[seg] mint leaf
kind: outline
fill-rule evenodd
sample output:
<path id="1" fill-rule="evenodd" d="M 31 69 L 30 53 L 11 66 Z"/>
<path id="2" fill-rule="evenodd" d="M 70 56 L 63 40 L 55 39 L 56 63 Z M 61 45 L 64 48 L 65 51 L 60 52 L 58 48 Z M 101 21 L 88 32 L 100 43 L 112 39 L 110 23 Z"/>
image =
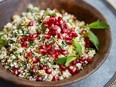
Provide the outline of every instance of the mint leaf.
<path id="1" fill-rule="evenodd" d="M 57 65 L 58 64 L 65 64 L 65 63 L 67 59 L 67 57 L 63 57 L 56 60 Z"/>
<path id="2" fill-rule="evenodd" d="M 96 48 L 98 50 L 99 45 L 99 41 L 95 34 L 91 31 L 90 30 L 86 30 L 88 31 L 88 36 L 90 40 Z"/>
<path id="3" fill-rule="evenodd" d="M 56 63 L 59 64 L 65 64 L 65 66 L 69 66 L 69 65 L 72 61 L 76 59 L 76 57 L 74 56 L 65 56 L 67 57 L 63 57 L 56 60 Z"/>
<path id="4" fill-rule="evenodd" d="M 73 44 L 76 50 L 79 54 L 80 57 L 82 54 L 82 47 L 79 43 L 79 41 L 78 43 L 76 39 L 73 39 Z"/>
<path id="5" fill-rule="evenodd" d="M 106 23 L 98 20 L 92 23 L 87 25 L 86 27 L 97 29 L 105 29 L 109 27 L 110 26 Z"/>
<path id="6" fill-rule="evenodd" d="M 0 40 L 0 47 L 2 47 L 6 45 L 6 41 L 1 39 Z"/>
<path id="7" fill-rule="evenodd" d="M 43 23 L 41 26 L 43 34 L 45 32 L 46 28 Z"/>
<path id="8" fill-rule="evenodd" d="M 69 66 L 69 65 L 72 61 L 76 59 L 76 57 L 70 56 L 68 57 L 67 58 L 65 65 L 65 66 Z"/>

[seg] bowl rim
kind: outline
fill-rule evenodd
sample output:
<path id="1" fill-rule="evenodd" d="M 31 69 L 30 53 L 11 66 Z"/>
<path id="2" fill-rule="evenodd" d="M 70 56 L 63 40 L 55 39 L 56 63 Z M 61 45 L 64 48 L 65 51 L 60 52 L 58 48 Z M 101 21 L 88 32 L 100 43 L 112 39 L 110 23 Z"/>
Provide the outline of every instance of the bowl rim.
<path id="1" fill-rule="evenodd" d="M 55 86 L 61 86 L 70 84 L 84 79 L 85 78 L 89 76 L 93 73 L 104 63 L 108 56 L 110 52 L 112 43 L 111 29 L 109 26 L 109 47 L 106 53 L 103 54 L 106 54 L 102 57 L 105 57 L 103 59 L 96 68 L 92 69 L 92 71 L 90 72 L 78 79 L 74 79 L 66 82 L 67 79 L 66 79 L 59 81 L 44 82 L 36 82 L 23 79 L 23 78 L 20 78 L 18 79 L 19 81 L 18 83 L 16 80 L 12 80 L 11 78 L 11 80 L 4 77 L 5 76 L 0 76 L 0 78 L 8 82 L 15 83 L 13 84 L 27 86 L 32 87 L 35 86 L 33 87 L 42 86 L 52 86 L 50 85 L 45 85 L 47 83 L 53 84 Z M 80 3 L 80 2 L 85 4 L 91 8 L 91 9 L 96 11 L 96 13 L 97 13 L 102 17 L 105 22 L 107 22 L 106 18 L 102 15 L 102 13 L 93 6 L 87 2 L 82 0 L 81 1 L 75 0 Z M 23 82 L 22 84 L 22 81 L 21 82 L 20 79 L 24 81 L 26 81 L 26 83 Z M 63 83 L 60 82 L 63 81 L 65 80 L 65 82 Z M 30 84 L 33 83 L 34 83 L 33 86 Z M 7 1 L 4 1 L 5 4 Z M 29 81 L 30 83 L 28 83 Z M 41 85 L 42 83 L 43 85 Z"/>

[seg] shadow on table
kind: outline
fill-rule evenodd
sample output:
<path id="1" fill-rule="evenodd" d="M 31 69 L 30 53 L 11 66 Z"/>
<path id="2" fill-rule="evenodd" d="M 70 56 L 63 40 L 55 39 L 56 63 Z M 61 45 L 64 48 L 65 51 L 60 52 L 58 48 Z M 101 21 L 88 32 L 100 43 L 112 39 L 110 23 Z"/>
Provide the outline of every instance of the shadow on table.
<path id="1" fill-rule="evenodd" d="M 0 80 L 0 87 L 25 87 L 23 86 L 18 86 L 8 82 L 1 79 Z"/>
<path id="2" fill-rule="evenodd" d="M 106 0 L 101 0 L 104 4 L 105 2 L 105 4 L 115 15 L 116 17 L 116 9 L 111 6 Z"/>

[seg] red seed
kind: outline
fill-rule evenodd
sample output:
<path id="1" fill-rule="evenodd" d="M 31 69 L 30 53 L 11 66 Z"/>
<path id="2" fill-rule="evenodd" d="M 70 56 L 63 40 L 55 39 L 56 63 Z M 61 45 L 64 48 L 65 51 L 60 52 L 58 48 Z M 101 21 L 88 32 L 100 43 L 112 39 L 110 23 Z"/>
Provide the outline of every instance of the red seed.
<path id="1" fill-rule="evenodd" d="M 48 50 L 47 52 L 49 55 L 53 55 L 53 51 L 52 50 Z"/>
<path id="2" fill-rule="evenodd" d="M 22 44 L 21 42 L 21 47 L 26 48 L 27 48 L 27 44 L 28 43 L 24 42 Z"/>
<path id="3" fill-rule="evenodd" d="M 57 52 L 61 51 L 60 50 L 60 48 L 58 47 L 54 47 L 54 50 Z"/>
<path id="4" fill-rule="evenodd" d="M 41 45 L 40 48 L 41 49 L 46 49 L 46 46 L 45 45 Z"/>
<path id="5" fill-rule="evenodd" d="M 66 40 L 66 42 L 69 46 L 70 45 L 72 44 L 72 40 Z"/>
<path id="6" fill-rule="evenodd" d="M 70 66 L 69 65 L 68 70 L 73 76 L 75 74 L 79 71 L 77 67 L 75 66 Z"/>
<path id="7" fill-rule="evenodd" d="M 46 44 L 46 49 L 48 50 L 52 49 L 52 45 L 48 44 L 47 46 Z"/>
<path id="8" fill-rule="evenodd" d="M 79 63 L 79 59 L 77 59 L 76 62 Z"/>
<path id="9" fill-rule="evenodd" d="M 58 20 L 57 21 L 59 25 L 63 23 L 62 17 L 58 17 Z"/>
<path id="10" fill-rule="evenodd" d="M 78 60 L 74 60 L 70 63 L 73 65 L 76 65 L 77 61 Z"/>
<path id="11" fill-rule="evenodd" d="M 34 57 L 33 59 L 32 57 L 33 63 L 38 63 L 40 61 L 38 59 Z"/>
<path id="12" fill-rule="evenodd" d="M 50 39 L 51 35 L 50 34 L 46 34 L 44 36 L 46 39 Z"/>
<path id="13" fill-rule="evenodd" d="M 18 69 L 19 68 L 13 68 L 12 70 L 15 75 L 18 75 L 19 74 Z"/>
<path id="14" fill-rule="evenodd" d="M 50 69 L 47 69 L 45 70 L 47 74 L 51 74 L 52 70 L 53 69 L 48 68 Z"/>
<path id="15" fill-rule="evenodd" d="M 33 34 L 30 34 L 28 37 L 29 40 L 33 39 Z"/>
<path id="16" fill-rule="evenodd" d="M 56 19 L 56 17 L 52 16 L 51 16 L 49 20 L 50 23 L 55 23 Z"/>
<path id="17" fill-rule="evenodd" d="M 92 60 L 91 56 L 90 58 L 89 56 L 87 59 L 87 62 L 91 62 Z"/>
<path id="18" fill-rule="evenodd" d="M 76 32 L 71 32 L 71 36 L 73 37 L 77 37 L 78 36 Z"/>
<path id="19" fill-rule="evenodd" d="M 58 57 L 58 52 L 54 52 L 53 55 L 53 56 L 56 60 Z"/>
<path id="20" fill-rule="evenodd" d="M 24 37 L 19 40 L 22 42 L 24 42 L 30 40 L 26 37 Z"/>
<path id="21" fill-rule="evenodd" d="M 54 75 L 52 79 L 52 81 L 56 81 L 60 78 L 59 77 L 58 75 Z"/>
<path id="22" fill-rule="evenodd" d="M 66 55 L 67 53 L 67 51 L 65 50 L 60 50 L 60 52 L 62 55 Z"/>
<path id="23" fill-rule="evenodd" d="M 90 43 L 90 41 L 88 37 L 86 39 L 85 37 L 85 42 L 88 43 Z"/>
<path id="24" fill-rule="evenodd" d="M 36 34 L 32 34 L 32 38 L 37 38 L 39 34 L 40 33 L 34 33 Z"/>
<path id="25" fill-rule="evenodd" d="M 57 35 L 59 39 L 63 39 L 62 35 L 59 33 L 57 34 L 59 35 Z"/>
<path id="26" fill-rule="evenodd" d="M 73 38 L 68 35 L 66 35 L 65 38 L 67 40 L 73 40 L 71 39 Z"/>
<path id="27" fill-rule="evenodd" d="M 32 57 L 32 52 L 28 52 L 27 54 L 27 58 L 28 56 L 29 58 Z"/>
<path id="28" fill-rule="evenodd" d="M 42 66 L 41 69 L 46 70 L 47 68 L 47 66 Z"/>
<path id="29" fill-rule="evenodd" d="M 42 77 L 41 76 L 37 76 L 36 81 L 42 81 Z"/>
<path id="30" fill-rule="evenodd" d="M 61 71 L 65 71 L 66 69 L 67 68 L 63 65 L 60 65 L 60 69 Z"/>
<path id="31" fill-rule="evenodd" d="M 34 26 L 34 22 L 32 21 L 30 21 L 29 24 L 29 26 Z"/>
<path id="32" fill-rule="evenodd" d="M 86 62 L 86 57 L 83 56 L 83 58 L 82 56 L 80 60 L 84 62 L 85 60 Z"/>
<path id="33" fill-rule="evenodd" d="M 47 53 L 46 49 L 40 49 L 41 54 L 45 55 Z"/>

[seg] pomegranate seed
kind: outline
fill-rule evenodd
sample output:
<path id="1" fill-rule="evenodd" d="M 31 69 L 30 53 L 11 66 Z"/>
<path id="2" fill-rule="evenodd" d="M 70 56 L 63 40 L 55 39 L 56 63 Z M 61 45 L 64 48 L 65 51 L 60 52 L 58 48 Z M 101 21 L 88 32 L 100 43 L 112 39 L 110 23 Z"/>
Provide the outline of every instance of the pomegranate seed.
<path id="1" fill-rule="evenodd" d="M 33 39 L 33 34 L 30 34 L 28 37 L 28 39 Z"/>
<path id="2" fill-rule="evenodd" d="M 67 68 L 63 65 L 60 65 L 60 69 L 61 71 L 65 71 L 66 69 Z"/>
<path id="3" fill-rule="evenodd" d="M 41 76 L 37 76 L 36 81 L 42 81 L 42 77 Z"/>
<path id="4" fill-rule="evenodd" d="M 85 46 L 87 48 L 91 47 L 91 44 L 90 43 L 86 43 Z"/>
<path id="5" fill-rule="evenodd" d="M 54 47 L 54 49 L 57 53 L 58 52 L 60 51 L 59 47 Z"/>
<path id="6" fill-rule="evenodd" d="M 40 49 L 41 54 L 45 55 L 47 53 L 46 49 Z"/>
<path id="7" fill-rule="evenodd" d="M 58 57 L 58 52 L 54 52 L 53 56 L 56 60 Z"/>
<path id="8" fill-rule="evenodd" d="M 22 44 L 21 42 L 21 47 L 26 48 L 27 48 L 27 44 L 28 43 L 24 42 Z"/>
<path id="9" fill-rule="evenodd" d="M 83 56 L 83 58 L 82 56 L 80 60 L 84 62 L 85 60 L 86 62 L 86 57 Z"/>
<path id="10" fill-rule="evenodd" d="M 58 75 L 54 75 L 52 79 L 52 81 L 56 81 L 60 78 L 59 77 Z"/>
<path id="11" fill-rule="evenodd" d="M 47 34 L 43 36 L 47 39 L 50 39 L 51 35 Z"/>
<path id="12" fill-rule="evenodd" d="M 70 63 L 73 65 L 76 65 L 77 61 L 78 60 L 74 60 Z"/>
<path id="13" fill-rule="evenodd" d="M 90 41 L 88 37 L 86 39 L 85 37 L 85 42 L 88 43 L 90 43 Z"/>
<path id="14" fill-rule="evenodd" d="M 36 58 L 31 59 L 33 60 L 33 63 L 38 63 L 40 61 Z"/>
<path id="15" fill-rule="evenodd" d="M 29 58 L 32 57 L 32 52 L 28 52 L 27 54 L 27 58 L 28 56 Z"/>
<path id="16" fill-rule="evenodd" d="M 67 40 L 72 40 L 72 37 L 69 37 L 69 35 L 66 35 L 65 38 Z"/>
<path id="17" fill-rule="evenodd" d="M 57 34 L 61 32 L 61 30 L 59 26 L 56 25 L 51 27 L 52 31 L 53 32 L 55 33 L 53 34 Z"/>
<path id="18" fill-rule="evenodd" d="M 80 62 L 78 58 L 76 61 L 78 64 Z"/>
<path id="19" fill-rule="evenodd" d="M 91 62 L 92 60 L 91 56 L 90 58 L 89 56 L 87 59 L 87 62 Z"/>
<path id="20" fill-rule="evenodd" d="M 30 40 L 26 37 L 24 37 L 19 40 L 22 42 L 24 42 Z"/>
<path id="21" fill-rule="evenodd" d="M 72 36 L 71 34 L 72 37 L 77 37 L 78 36 L 76 32 L 71 32 Z"/>
<path id="22" fill-rule="evenodd" d="M 56 21 L 56 17 L 51 16 L 49 20 L 49 22 L 54 23 Z"/>
<path id="23" fill-rule="evenodd" d="M 67 53 L 67 51 L 65 50 L 60 50 L 60 52 L 62 55 L 66 55 Z"/>
<path id="24" fill-rule="evenodd" d="M 79 59 L 79 63 L 83 64 L 84 62 L 80 60 Z"/>
<path id="25" fill-rule="evenodd" d="M 47 52 L 49 55 L 53 55 L 53 51 L 52 50 L 48 50 Z"/>
<path id="26" fill-rule="evenodd" d="M 73 75 L 77 73 L 79 70 L 75 67 L 77 66 L 69 66 L 68 69 L 69 72 Z"/>
<path id="27" fill-rule="evenodd" d="M 13 68 L 12 70 L 15 75 L 18 75 L 19 74 L 18 69 L 19 68 Z"/>
<path id="28" fill-rule="evenodd" d="M 52 70 L 53 69 L 48 68 L 50 69 L 47 69 L 45 70 L 47 74 L 51 74 Z"/>
<path id="29" fill-rule="evenodd" d="M 39 34 L 37 33 L 33 34 L 32 33 L 32 38 L 37 38 Z"/>
<path id="30" fill-rule="evenodd" d="M 40 48 L 41 49 L 46 49 L 46 46 L 45 45 L 41 45 Z"/>
<path id="31" fill-rule="evenodd" d="M 51 46 L 50 44 L 46 46 L 47 50 L 53 49 L 52 48 L 52 44 Z"/>
<path id="32" fill-rule="evenodd" d="M 29 26 L 34 26 L 34 22 L 32 21 L 30 21 L 29 24 Z"/>
<path id="33" fill-rule="evenodd" d="M 72 40 L 66 40 L 66 43 L 70 45 L 72 44 Z"/>
<path id="34" fill-rule="evenodd" d="M 62 24 L 63 22 L 61 17 L 58 17 L 58 24 Z"/>
<path id="35" fill-rule="evenodd" d="M 58 34 L 58 38 L 61 39 L 63 38 L 61 34 L 59 32 Z"/>
<path id="36" fill-rule="evenodd" d="M 48 69 L 47 68 L 47 66 L 42 66 L 41 68 L 44 70 Z"/>

